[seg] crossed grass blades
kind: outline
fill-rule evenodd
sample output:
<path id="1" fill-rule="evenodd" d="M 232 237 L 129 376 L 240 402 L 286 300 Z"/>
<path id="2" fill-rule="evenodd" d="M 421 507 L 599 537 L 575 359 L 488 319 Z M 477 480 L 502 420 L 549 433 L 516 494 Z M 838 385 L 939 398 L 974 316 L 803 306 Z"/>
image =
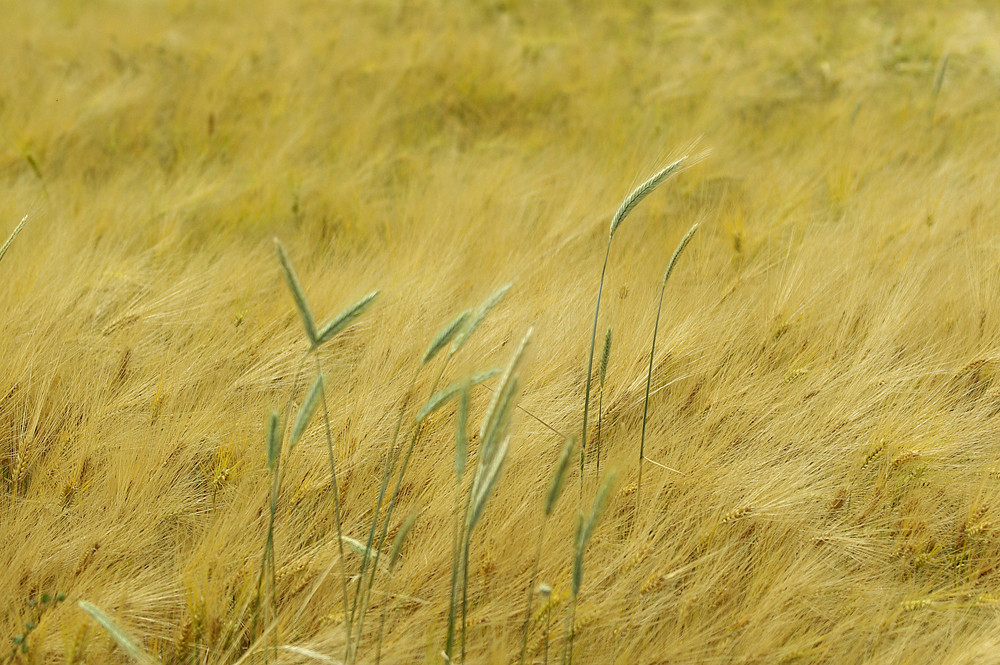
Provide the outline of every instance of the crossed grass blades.
<path id="1" fill-rule="evenodd" d="M 520 385 L 520 366 L 533 331 L 529 329 L 503 371 L 492 367 L 457 379 L 438 389 L 451 361 L 511 288 L 510 283 L 499 288 L 477 307 L 460 312 L 435 335 L 421 358 L 406 391 L 382 465 L 380 485 L 365 542 L 345 536 L 338 491 L 337 464 L 319 349 L 366 312 L 378 297 L 378 290 L 365 296 L 319 327 L 300 281 L 283 246 L 275 240 L 277 256 L 309 343 L 295 374 L 292 391 L 282 414 L 274 410 L 267 418 L 266 464 L 271 480 L 265 541 L 254 596 L 249 603 L 251 622 L 245 642 L 222 655 L 220 662 L 241 661 L 253 654 L 268 662 L 277 658 L 279 650 L 292 652 L 311 661 L 338 662 L 328 656 L 292 645 L 280 645 L 274 528 L 279 513 L 282 483 L 287 462 L 321 405 L 328 457 L 338 549 L 345 644 L 342 663 L 353 664 L 359 659 L 372 592 L 378 572 L 387 575 L 390 586 L 407 538 L 416 521 L 416 513 L 410 512 L 399 525 L 388 554 L 388 565 L 381 561 L 410 460 L 429 416 L 456 399 L 454 472 L 457 491 L 454 507 L 451 576 L 444 647 L 439 656 L 446 662 L 466 662 L 469 564 L 475 531 L 499 482 L 510 448 L 509 428 Z M 616 473 L 607 474 L 596 493 L 591 510 L 585 514 L 580 508 L 572 551 L 571 599 L 566 612 L 562 662 L 572 664 L 578 598 L 583 585 L 585 551 L 615 484 Z M 533 595 L 548 596 L 553 588 L 545 583 L 536 587 L 547 522 L 554 512 L 568 476 L 576 444 L 572 438 L 566 438 L 544 497 L 542 516 L 521 628 L 520 664 L 525 662 Z M 660 171 L 627 197 L 613 217 L 598 292 L 588 369 L 580 453 L 581 502 L 594 348 L 603 284 L 615 231 L 638 203 L 684 164 L 683 157 Z M 92 617 L 131 659 L 143 665 L 159 663 L 101 609 L 82 599 L 77 605 Z M 479 445 L 470 483 L 465 481 L 469 463 L 468 423 L 472 390 L 500 376 L 477 434 Z M 662 282 L 650 360 L 640 445 L 639 487 L 641 483 L 651 373 L 663 294 L 668 279 L 697 226 L 686 234 L 672 256 Z M 440 363 L 427 400 L 408 422 L 407 417 L 418 379 L 445 352 Z M 599 474 L 601 412 L 612 339 L 611 328 L 606 333 L 600 365 L 600 390 L 598 422 L 598 470 Z M 316 372 L 304 399 L 291 421 L 291 405 L 311 358 Z M 383 603 L 375 636 L 374 661 L 380 663 L 386 614 Z M 345 546 L 361 558 L 352 591 L 346 564 Z M 24 219 L 0 251 L 0 259 L 23 225 Z"/>

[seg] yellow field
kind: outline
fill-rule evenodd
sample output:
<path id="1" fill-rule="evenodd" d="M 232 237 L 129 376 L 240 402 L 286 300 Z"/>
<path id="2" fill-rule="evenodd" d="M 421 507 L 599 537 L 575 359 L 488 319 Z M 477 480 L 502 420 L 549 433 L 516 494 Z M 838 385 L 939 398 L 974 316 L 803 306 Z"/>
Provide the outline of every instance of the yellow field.
<path id="1" fill-rule="evenodd" d="M 480 370 L 505 367 L 530 327 L 505 466 L 470 541 L 465 662 L 517 664 L 538 535 L 545 528 L 538 580 L 554 591 L 533 597 L 526 663 L 561 662 L 574 620 L 574 663 L 992 663 L 1000 648 L 1000 44 L 1000 11 L 992 2 L 859 2 L 339 1 L 47 0 L 0 2 L 0 236 L 30 216 L 0 265 L 0 663 L 113 663 L 133 660 L 78 602 L 100 607 L 149 658 L 166 663 L 445 663 L 455 529 L 480 458 L 479 428 L 500 377 L 471 391 L 469 461 L 461 490 L 455 477 L 457 403 L 454 399 L 421 424 L 383 545 L 366 613 L 350 612 L 382 475 L 401 408 L 406 413 L 397 443 L 405 451 L 417 412 L 435 390 Z M 634 186 L 682 155 L 685 167 L 641 202 L 614 235 L 598 326 L 595 378 L 606 328 L 614 337 L 602 399 L 594 378 L 583 483 L 576 448 L 556 511 L 542 519 L 547 490 L 567 435 L 580 439 L 596 292 L 612 214 Z M 273 408 L 295 421 L 319 362 L 324 374 L 328 428 L 320 406 L 294 451 L 284 439 L 271 549 L 267 422 Z M 284 243 L 319 325 L 376 288 L 381 296 L 352 325 L 312 354 L 273 244 Z M 423 353 L 447 322 L 509 281 L 514 286 L 450 362 L 443 351 L 418 372 Z M 660 282 L 674 247 L 693 223 L 701 224 L 666 287 L 654 358 L 641 490 L 637 485 L 644 395 Z M 617 478 L 585 552 L 579 597 L 571 601 L 578 513 L 588 513 L 608 471 Z M 338 540 L 326 434 L 335 454 L 343 541 Z M 416 519 L 390 571 L 392 541 L 408 515 Z M 451 659 L 462 661 L 458 627 Z"/>

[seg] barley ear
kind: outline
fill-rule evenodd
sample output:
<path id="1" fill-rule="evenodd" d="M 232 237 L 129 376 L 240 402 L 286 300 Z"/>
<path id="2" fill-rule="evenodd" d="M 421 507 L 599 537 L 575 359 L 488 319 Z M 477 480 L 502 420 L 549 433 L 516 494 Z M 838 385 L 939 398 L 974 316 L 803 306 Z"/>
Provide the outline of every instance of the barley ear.
<path id="1" fill-rule="evenodd" d="M 8 250 L 13 241 L 21 231 L 28 219 L 28 215 L 25 215 L 0 249 L 0 261 Z"/>
<path id="2" fill-rule="evenodd" d="M 292 431 L 290 441 L 289 450 L 294 448 L 301 438 L 314 412 L 321 394 L 323 386 L 323 377 L 321 373 L 316 379 L 297 415 Z"/>
<path id="3" fill-rule="evenodd" d="M 583 564 L 583 553 L 585 548 L 583 544 L 584 515 L 581 510 L 578 516 L 575 539 L 575 546 L 574 559 L 572 573 L 572 593 L 574 597 L 577 596 L 582 586 Z"/>
<path id="4" fill-rule="evenodd" d="M 514 375 L 503 387 L 501 399 L 486 430 L 480 440 L 480 447 L 479 454 L 481 466 L 491 464 L 497 451 L 497 444 L 506 433 L 515 404 L 515 399 L 519 386 L 519 375 Z"/>
<path id="5" fill-rule="evenodd" d="M 275 238 L 275 246 L 284 271 L 285 277 L 295 301 L 311 344 L 315 346 L 319 343 L 313 316 L 306 300 L 304 292 L 282 244 Z"/>
<path id="6" fill-rule="evenodd" d="M 688 157 L 682 157 L 660 171 L 633 191 L 622 203 L 612 219 L 609 236 L 613 237 L 618 227 L 631 211 L 650 193 L 683 165 Z"/>
<path id="7" fill-rule="evenodd" d="M 405 520 L 394 539 L 390 556 L 389 567 L 390 571 L 394 570 L 396 564 L 403 545 L 407 537 L 415 522 L 417 515 L 416 513 L 410 513 Z"/>
<path id="8" fill-rule="evenodd" d="M 507 457 L 509 438 L 505 438 L 498 448 L 489 465 L 482 470 L 482 474 L 474 485 L 467 527 L 467 532 L 471 533 L 483 514 L 487 502 L 491 495 Z"/>
<path id="9" fill-rule="evenodd" d="M 418 413 L 415 420 L 418 424 L 433 412 L 440 408 L 451 399 L 457 395 L 463 390 L 479 384 L 496 376 L 501 372 L 497 369 L 490 369 L 454 382 L 431 397 Z"/>
<path id="10" fill-rule="evenodd" d="M 281 435 L 279 429 L 279 417 L 277 412 L 272 411 L 269 417 L 267 448 L 267 465 L 270 472 L 275 473 L 279 459 L 281 443 Z"/>
<path id="11" fill-rule="evenodd" d="M 598 521 L 604 511 L 614 483 L 616 475 L 612 473 L 607 476 L 598 491 L 590 514 L 585 519 L 581 512 L 578 522 L 573 574 L 573 596 L 578 595 L 582 582 L 584 553 Z"/>
<path id="12" fill-rule="evenodd" d="M 467 453 L 468 439 L 467 428 L 470 396 L 469 386 L 465 385 L 462 389 L 459 401 L 459 406 L 456 427 L 456 451 L 455 466 L 456 476 L 460 482 L 463 477 L 467 462 L 468 452 Z"/>
<path id="13" fill-rule="evenodd" d="M 612 330 L 609 326 L 606 333 L 600 364 L 599 376 L 600 378 L 600 385 L 603 386 L 605 382 L 606 375 L 610 354 L 612 343 Z"/>
<path id="14" fill-rule="evenodd" d="M 568 471 L 574 445 L 574 440 L 570 437 L 566 441 L 556 465 L 556 469 L 550 483 L 545 502 L 545 513 L 546 517 L 551 515 L 564 487 L 565 481 Z"/>
<path id="15" fill-rule="evenodd" d="M 671 258 L 663 278 L 662 285 L 665 286 L 679 258 L 689 243 L 691 239 L 697 230 L 699 225 L 696 222 L 689 230 L 682 239 L 675 250 Z"/>
<path id="16" fill-rule="evenodd" d="M 360 555 L 366 564 L 371 560 L 377 559 L 376 555 L 376 550 L 367 546 L 356 539 L 342 535 L 341 538 L 341 542 L 347 545 L 349 549 Z M 384 561 L 379 561 L 380 568 L 384 568 Z"/>
<path id="17" fill-rule="evenodd" d="M 364 312 L 374 301 L 380 293 L 377 290 L 370 293 L 346 309 L 324 326 L 319 332 L 316 342 L 316 346 L 320 345 L 328 341 L 345 328 Z"/>
<path id="18" fill-rule="evenodd" d="M 494 395 L 488 408 L 480 431 L 480 441 L 487 441 L 487 432 L 491 429 L 495 429 L 495 415 L 499 404 L 504 397 L 507 385 L 510 381 L 521 360 L 532 335 L 534 329 L 529 328 L 522 340 L 505 370 L 498 387 L 494 392 Z"/>
<path id="19" fill-rule="evenodd" d="M 160 662 L 139 647 L 131 637 L 112 620 L 109 616 L 96 606 L 86 601 L 82 600 L 78 602 L 79 607 L 97 621 L 113 640 L 134 660 L 143 665 L 151 665 Z"/>
<path id="20" fill-rule="evenodd" d="M 422 360 L 422 364 L 428 364 L 438 352 L 453 339 L 465 323 L 471 314 L 471 310 L 465 310 L 457 316 L 443 329 L 438 334 L 433 340 L 426 351 Z"/>
<path id="21" fill-rule="evenodd" d="M 591 512 L 586 521 L 582 535 L 582 545 L 586 547 L 601 516 L 602 516 L 616 479 L 616 474 L 612 472 L 606 477 L 597 494 L 594 501 Z"/>
<path id="22" fill-rule="evenodd" d="M 496 290 L 477 308 L 474 315 L 467 325 L 455 336 L 450 352 L 452 354 L 456 353 L 472 335 L 490 312 L 503 298 L 512 286 L 512 283 L 507 283 Z"/>

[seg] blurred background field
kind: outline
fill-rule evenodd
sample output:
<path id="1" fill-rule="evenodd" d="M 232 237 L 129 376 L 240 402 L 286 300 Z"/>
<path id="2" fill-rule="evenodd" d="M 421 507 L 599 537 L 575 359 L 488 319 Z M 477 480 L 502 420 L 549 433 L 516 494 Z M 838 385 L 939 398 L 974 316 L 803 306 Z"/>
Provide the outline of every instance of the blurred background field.
<path id="1" fill-rule="evenodd" d="M 579 435 L 595 290 L 612 213 L 632 188 L 672 159 L 690 154 L 689 166 L 645 200 L 615 235 L 599 328 L 615 330 L 604 403 L 601 468 L 619 471 L 614 495 L 589 547 L 575 635 L 576 663 L 989 663 L 1000 646 L 1000 113 L 1000 10 L 991 2 L 573 2 L 319 1 L 204 3 L 183 0 L 0 0 L 0 234 L 31 217 L 0 265 L 0 640 L 23 634 L 40 593 L 65 593 L 68 600 L 43 616 L 14 662 L 126 663 L 127 657 L 73 601 L 93 601 L 164 663 L 339 662 L 345 651 L 338 573 L 318 582 L 338 557 L 323 433 L 314 425 L 289 461 L 276 533 L 280 645 L 276 656 L 254 645 L 240 609 L 253 590 L 264 544 L 269 489 L 263 423 L 292 396 L 295 372 L 307 346 L 270 239 L 282 238 L 318 317 L 325 319 L 377 287 L 378 304 L 323 352 L 346 535 L 363 540 L 396 413 L 422 352 L 444 323 L 509 280 L 515 286 L 448 370 L 448 379 L 506 363 L 527 327 L 534 327 L 519 404 L 512 431 L 510 459 L 476 536 L 469 573 L 469 663 L 517 663 L 523 607 L 547 483 L 566 434 Z M 403 506 L 419 514 L 395 574 L 376 583 L 371 617 L 386 609 L 383 663 L 440 663 L 446 627 L 454 501 L 452 408 L 429 424 L 403 488 Z M 549 660 L 561 657 L 580 479 L 575 469 L 548 529 L 539 575 L 555 592 L 529 627 L 529 662 L 542 662 L 549 616 Z M 695 221 L 701 225 L 667 287 L 654 370 L 646 455 L 667 468 L 646 464 L 640 506 L 634 505 L 639 429 L 659 282 L 675 244 Z M 587 506 L 598 483 L 592 452 L 582 485 Z M 373 633 L 361 642 L 358 662 L 375 662 Z M 472 401 L 475 424 L 490 396 L 483 388 Z M 426 401 L 432 380 L 422 377 L 415 402 Z"/>

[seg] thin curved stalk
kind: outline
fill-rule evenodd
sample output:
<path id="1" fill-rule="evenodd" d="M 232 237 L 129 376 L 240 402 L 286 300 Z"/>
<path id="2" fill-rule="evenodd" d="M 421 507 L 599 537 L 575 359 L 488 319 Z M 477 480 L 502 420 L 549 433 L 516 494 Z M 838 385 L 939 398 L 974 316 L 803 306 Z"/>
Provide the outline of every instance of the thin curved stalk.
<path id="1" fill-rule="evenodd" d="M 584 462 L 587 437 L 587 425 L 592 379 L 594 355 L 596 343 L 596 335 L 601 299 L 613 234 L 609 237 L 601 274 L 595 310 L 586 381 L 585 397 L 580 454 L 580 493 L 582 502 Z"/>
<path id="2" fill-rule="evenodd" d="M 659 322 L 662 309 L 663 298 L 667 282 L 681 254 L 687 246 L 698 227 L 698 224 L 694 224 L 682 239 L 675 250 L 669 262 L 662 281 L 651 347 L 644 402 L 639 459 L 639 465 L 636 498 L 636 516 L 638 516 L 642 483 L 642 475 L 644 455 L 644 446 L 646 431 L 651 381 Z"/>

